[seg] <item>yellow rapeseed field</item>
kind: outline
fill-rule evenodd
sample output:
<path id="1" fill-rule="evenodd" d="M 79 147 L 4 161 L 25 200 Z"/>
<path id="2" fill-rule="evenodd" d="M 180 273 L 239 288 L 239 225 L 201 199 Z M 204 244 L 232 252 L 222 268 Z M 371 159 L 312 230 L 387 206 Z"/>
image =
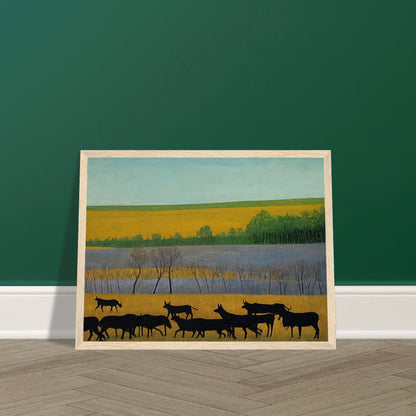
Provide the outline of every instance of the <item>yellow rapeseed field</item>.
<path id="1" fill-rule="evenodd" d="M 85 281 L 122 279 L 131 279 L 136 278 L 137 270 L 129 268 L 116 268 L 112 269 L 91 269 L 85 271 Z M 238 278 L 237 272 L 230 270 L 225 270 L 221 276 L 216 276 L 216 272 L 214 269 L 206 268 L 201 268 L 197 267 L 195 271 L 199 279 L 217 277 L 228 279 L 233 279 Z M 194 278 L 192 271 L 189 267 L 173 267 L 171 271 L 171 278 Z M 153 279 L 157 278 L 157 274 L 155 268 L 144 268 L 141 272 L 140 279 Z M 163 277 L 167 278 L 167 273 L 165 273 Z"/>
<path id="2" fill-rule="evenodd" d="M 164 301 L 170 302 L 174 305 L 189 304 L 199 310 L 193 310 L 194 318 L 219 319 L 219 314 L 212 312 L 220 303 L 229 313 L 240 314 L 245 314 L 246 310 L 241 308 L 244 300 L 251 303 L 255 302 L 268 304 L 275 303 L 281 303 L 292 307 L 292 312 L 317 312 L 320 317 L 318 324 L 320 329 L 320 337 L 318 341 L 328 341 L 327 306 L 327 297 L 323 295 L 319 296 L 244 295 L 212 294 L 208 295 L 192 294 L 187 295 L 179 294 L 156 294 L 152 295 L 144 294 L 85 294 L 84 316 L 95 316 L 99 319 L 110 314 L 110 307 L 104 307 L 104 312 L 96 308 L 95 296 L 105 299 L 116 299 L 123 305 L 117 313 L 114 309 L 111 315 L 122 315 L 130 313 L 137 314 L 167 315 L 167 310 L 163 308 Z M 248 331 L 247 341 L 255 340 L 260 341 L 299 341 L 297 328 L 294 329 L 294 338 L 290 338 L 290 328 L 284 328 L 281 321 L 276 316 L 273 331 L 273 336 L 266 338 L 267 329 L 266 324 L 259 324 L 259 328 L 263 330 L 263 334 L 257 339 L 252 331 Z M 172 328 L 167 330 L 167 336 L 161 336 L 158 331 L 153 331 L 153 335 L 147 338 L 145 330 L 144 337 L 134 338 L 131 341 L 194 341 L 189 332 L 184 333 L 186 338 L 182 338 L 182 333 L 178 333 L 175 339 L 174 334 L 178 328 L 176 322 L 171 320 Z M 315 330 L 311 327 L 304 327 L 300 341 L 313 341 Z M 195 340 L 212 341 L 218 341 L 218 334 L 210 330 L 203 339 L 199 338 Z M 105 341 L 121 341 L 121 332 L 119 329 L 117 339 L 113 329 L 108 329 L 110 338 Z M 236 329 L 237 342 L 245 339 L 242 329 Z M 89 332 L 84 332 L 84 341 L 88 340 Z M 124 340 L 129 343 L 129 337 L 125 336 Z M 97 339 L 93 334 L 92 341 Z"/>
<path id="3" fill-rule="evenodd" d="M 184 238 L 194 236 L 201 227 L 209 225 L 214 235 L 223 232 L 227 233 L 231 227 L 244 229 L 253 217 L 263 209 L 274 215 L 297 214 L 303 211 L 310 211 L 321 208 L 323 204 L 313 204 L 311 205 L 298 205 L 251 207 L 214 208 L 156 211 L 132 211 L 116 210 L 112 211 L 102 210 L 87 210 L 87 217 L 86 238 L 103 240 L 109 238 L 133 237 L 140 234 L 145 238 L 149 238 L 155 233 L 167 238 L 179 232 Z"/>

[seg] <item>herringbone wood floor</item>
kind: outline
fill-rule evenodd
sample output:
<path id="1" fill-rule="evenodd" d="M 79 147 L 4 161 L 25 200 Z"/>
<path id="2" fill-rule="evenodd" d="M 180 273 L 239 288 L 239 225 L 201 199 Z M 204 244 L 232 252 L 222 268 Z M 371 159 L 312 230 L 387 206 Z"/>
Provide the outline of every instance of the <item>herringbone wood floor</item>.
<path id="1" fill-rule="evenodd" d="M 24 415 L 36 416 L 147 415 L 204 415 L 221 416 L 232 415 L 333 416 L 369 415 L 390 416 L 416 415 L 416 341 L 406 340 L 372 340 L 338 341 L 337 351 L 78 351 L 74 351 L 74 341 L 2 340 L 0 344 L 0 412 L 1 416 Z"/>

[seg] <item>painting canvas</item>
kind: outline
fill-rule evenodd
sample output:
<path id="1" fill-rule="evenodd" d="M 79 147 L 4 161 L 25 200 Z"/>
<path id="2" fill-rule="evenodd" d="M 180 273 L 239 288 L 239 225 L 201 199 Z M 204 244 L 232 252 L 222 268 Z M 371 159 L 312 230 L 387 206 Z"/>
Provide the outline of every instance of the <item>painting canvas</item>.
<path id="1" fill-rule="evenodd" d="M 231 151 L 81 151 L 76 345 L 78 349 L 134 348 L 139 349 L 217 349 L 221 348 L 236 349 L 335 349 L 335 330 L 330 151 Z"/>

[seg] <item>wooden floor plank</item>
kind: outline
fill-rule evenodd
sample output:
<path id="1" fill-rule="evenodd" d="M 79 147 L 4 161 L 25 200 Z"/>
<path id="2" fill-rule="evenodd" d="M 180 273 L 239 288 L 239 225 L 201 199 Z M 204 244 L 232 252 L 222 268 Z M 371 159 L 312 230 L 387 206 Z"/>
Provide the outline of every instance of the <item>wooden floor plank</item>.
<path id="1" fill-rule="evenodd" d="M 201 415 L 208 416 L 231 416 L 236 415 L 236 413 L 219 409 L 215 407 L 209 406 L 209 402 L 205 405 L 193 403 L 187 400 L 164 396 L 163 389 L 156 392 L 147 392 L 123 386 L 107 383 L 102 383 L 82 388 L 83 391 L 101 397 L 105 397 L 115 399 L 123 403 L 128 403 L 149 409 L 163 412 L 168 410 L 171 415 L 184 416 Z M 101 400 L 99 397 L 97 400 Z"/>
<path id="2" fill-rule="evenodd" d="M 60 380 L 51 380 L 44 382 L 41 384 L 36 384 L 31 386 L 27 385 L 23 386 L 23 388 L 17 387 L 0 391 L 0 410 L 11 406 L 21 402 L 21 401 L 38 397 L 48 394 L 63 392 L 74 389 L 93 384 L 92 380 L 79 376 L 73 376 Z"/>
<path id="3" fill-rule="evenodd" d="M 55 407 L 50 409 L 37 411 L 23 414 L 21 415 L 30 416 L 93 416 L 94 414 L 87 410 L 77 408 L 70 406 L 61 406 Z"/>
<path id="4" fill-rule="evenodd" d="M 213 377 L 208 374 L 195 374 L 185 371 L 176 370 L 157 365 L 150 365 L 137 361 L 131 361 L 124 359 L 120 359 L 116 357 L 109 357 L 108 359 L 100 360 L 98 366 L 100 370 L 110 369 L 147 378 L 147 379 L 171 383 L 181 386 L 197 386 L 206 390 L 221 393 L 226 389 L 236 396 L 243 396 L 258 391 L 257 386 L 249 386 L 230 380 L 226 380 L 219 378 Z"/>
<path id="5" fill-rule="evenodd" d="M 276 371 L 289 370 L 296 368 L 302 368 L 311 364 L 323 363 L 329 361 L 339 361 L 353 356 L 358 354 L 362 354 L 367 352 L 374 353 L 379 350 L 382 350 L 392 345 L 391 343 L 381 342 L 377 340 L 360 340 L 363 342 L 355 343 L 333 351 L 303 351 L 300 353 L 297 351 L 285 351 L 281 353 L 274 351 L 269 356 L 269 360 L 261 363 L 256 363 L 252 365 L 243 367 L 243 369 L 258 372 L 265 374 L 275 373 Z"/>
<path id="6" fill-rule="evenodd" d="M 413 405 L 408 406 L 400 407 L 394 402 L 393 408 L 389 410 L 380 412 L 375 415 L 380 416 L 415 416 L 416 414 L 416 409 Z"/>
<path id="7" fill-rule="evenodd" d="M 128 416 L 162 416 L 171 415 L 168 410 L 161 412 L 145 408 L 141 406 L 135 405 L 130 404 L 107 398 L 100 398 L 98 401 L 97 399 L 80 402 L 70 405 L 72 407 L 108 416 L 121 416 L 119 415 Z"/>
<path id="8" fill-rule="evenodd" d="M 16 416 L 25 415 L 31 412 L 45 412 L 50 409 L 85 400 L 93 399 L 96 397 L 81 391 L 67 390 L 63 392 L 51 394 L 46 394 L 28 399 L 21 400 L 18 402 L 10 402 L 5 405 L 0 403 L 0 414 L 3 416 Z"/>
<path id="9" fill-rule="evenodd" d="M 354 401 L 338 406 L 320 410 L 315 412 L 307 413 L 310 416 L 330 416 L 334 415 L 341 416 L 354 416 L 358 415 L 363 416 L 369 416 L 378 415 L 382 412 L 388 410 L 397 410 L 398 406 L 400 408 L 411 404 L 415 399 L 414 395 L 404 391 L 398 390 L 382 394 L 369 397 Z M 400 415 L 398 412 L 396 415 Z"/>
<path id="10" fill-rule="evenodd" d="M 136 360 L 140 365 L 144 372 L 149 371 L 153 372 L 155 366 L 188 373 L 214 377 L 219 379 L 237 381 L 251 377 L 260 376 L 260 374 L 253 371 L 243 370 L 236 368 L 225 367 L 209 363 L 199 362 L 192 360 L 160 354 L 161 355 L 154 355 L 151 360 L 145 355 L 142 360 Z M 118 360 L 120 363 L 128 366 L 133 361 L 127 356 L 123 356 L 126 358 L 114 357 L 111 358 L 113 363 Z M 108 357 L 95 361 L 95 365 L 101 365 L 105 366 L 110 361 Z"/>
<path id="11" fill-rule="evenodd" d="M 14 375 L 8 375 L 0 377 L 0 391 L 14 389 L 18 387 L 22 387 L 26 385 L 41 384 L 52 379 L 56 380 L 84 374 L 89 372 L 96 371 L 96 367 L 90 365 L 85 363 L 78 363 L 70 365 L 61 366 L 44 369 L 40 369 L 38 368 L 32 371 L 27 371 L 26 373 Z"/>
<path id="12" fill-rule="evenodd" d="M 81 351 L 75 352 L 74 352 L 57 355 L 47 356 L 40 358 L 30 360 L 26 360 L 22 362 L 15 362 L 0 366 L 0 377 L 4 377 L 10 375 L 26 374 L 30 372 L 49 369 L 79 363 L 88 363 L 105 356 L 104 354 L 93 351 Z"/>
<path id="13" fill-rule="evenodd" d="M 191 351 L 176 350 L 162 351 L 74 351 L 74 340 L 0 340 L 0 416 L 50 416 L 147 415 L 151 416 L 174 415 L 232 416 L 236 415 L 259 416 L 275 415 L 294 416 L 397 416 L 416 416 L 416 340 L 340 340 L 335 351 L 298 350 L 294 351 L 229 350 Z"/>
<path id="14" fill-rule="evenodd" d="M 328 392 L 352 386 L 372 380 L 379 379 L 392 375 L 399 375 L 406 371 L 406 367 L 398 366 L 393 363 L 388 362 L 375 364 L 333 374 L 318 378 L 308 379 L 296 383 L 292 383 L 265 390 L 246 396 L 248 398 L 271 404 L 277 403 L 289 400 L 295 400 L 300 397 L 306 397 L 325 392 Z"/>
<path id="15" fill-rule="evenodd" d="M 331 391 L 309 396 L 287 401 L 283 398 L 280 402 L 262 409 L 256 409 L 246 413 L 252 416 L 283 414 L 286 416 L 298 416 L 307 414 L 311 415 L 315 412 L 324 412 L 328 409 L 343 405 L 347 405 L 355 401 L 389 393 L 413 385 L 414 381 L 392 376 L 388 376 L 377 380 L 373 380 L 346 388 L 342 388 L 335 392 Z M 411 393 L 402 390 L 402 393 L 408 397 Z M 338 414 L 334 412 L 331 414 Z"/>
<path id="16" fill-rule="evenodd" d="M 397 361 L 403 357 L 393 353 L 386 352 L 382 351 L 368 352 L 346 357 L 347 358 L 326 360 L 321 363 L 310 363 L 301 367 L 296 367 L 292 369 L 287 369 L 281 370 L 279 365 L 275 363 L 274 367 L 275 371 L 271 374 L 267 374 L 257 378 L 251 378 L 242 382 L 247 385 L 259 387 L 266 389 L 299 382 L 308 379 L 317 379 L 334 374 L 343 372 L 369 365 L 396 360 L 397 365 L 402 365 Z"/>
<path id="17" fill-rule="evenodd" d="M 201 405 L 212 404 L 212 407 L 231 412 L 235 412 L 244 411 L 248 409 L 255 409 L 266 406 L 265 404 L 253 400 L 249 400 L 236 395 L 232 388 L 226 388 L 225 384 L 220 387 L 211 384 L 211 379 L 208 383 L 185 383 L 181 384 L 170 381 L 165 381 L 122 371 L 106 369 L 95 373 L 89 373 L 86 377 L 96 380 L 132 388 L 138 390 L 152 393 L 157 392 L 163 392 L 163 396 L 184 400 Z"/>

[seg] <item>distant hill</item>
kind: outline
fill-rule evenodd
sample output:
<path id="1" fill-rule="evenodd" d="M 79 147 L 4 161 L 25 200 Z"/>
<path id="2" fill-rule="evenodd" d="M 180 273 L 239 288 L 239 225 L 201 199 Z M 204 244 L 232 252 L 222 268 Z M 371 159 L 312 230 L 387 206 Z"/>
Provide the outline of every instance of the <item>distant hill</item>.
<path id="1" fill-rule="evenodd" d="M 271 200 L 249 201 L 221 202 L 213 203 L 191 204 L 161 205 L 144 205 L 118 206 L 114 205 L 96 206 L 87 206 L 87 210 L 94 211 L 159 211 L 179 210 L 223 208 L 252 207 L 277 206 L 306 205 L 324 204 L 324 198 L 305 198 L 303 199 L 291 199 Z"/>

